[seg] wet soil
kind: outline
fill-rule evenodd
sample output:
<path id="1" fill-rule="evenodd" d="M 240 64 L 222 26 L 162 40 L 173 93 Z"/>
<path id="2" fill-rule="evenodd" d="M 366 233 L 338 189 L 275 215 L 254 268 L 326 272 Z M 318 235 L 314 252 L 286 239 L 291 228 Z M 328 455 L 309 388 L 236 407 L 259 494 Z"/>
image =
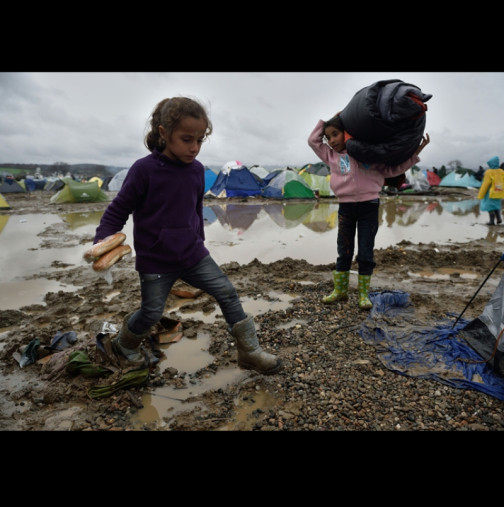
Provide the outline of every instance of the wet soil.
<path id="1" fill-rule="evenodd" d="M 351 278 L 350 301 L 329 306 L 321 303 L 321 298 L 332 290 L 331 265 L 315 265 L 289 258 L 266 264 L 257 259 L 245 265 L 232 262 L 222 266 L 241 296 L 268 300 L 272 292 L 290 295 L 289 305 L 283 310 L 270 310 L 255 317 L 259 338 L 264 349 L 279 356 L 285 365 L 281 372 L 270 377 L 246 370 L 237 382 L 187 398 L 191 407 L 140 426 L 134 423 L 135 415 L 143 406 L 143 397 L 165 386 L 186 390 L 225 369 L 237 369 L 236 349 L 219 311 L 211 323 L 185 316 L 183 311 L 165 315 L 182 322 L 183 339 L 190 339 L 200 334 L 210 335 L 208 365 L 190 375 L 171 366 L 162 371 L 154 368 L 145 384 L 117 390 L 110 396 L 100 399 L 89 397 L 90 387 L 116 382 L 121 372 L 99 379 L 69 374 L 66 369 L 69 353 L 76 350 L 85 351 L 93 363 L 96 359 L 96 335 L 106 322 L 120 326 L 124 317 L 140 304 L 140 291 L 133 258 L 125 258 L 112 273 L 113 281 L 95 273 L 90 266 L 55 264 L 52 272 L 35 275 L 79 287 L 75 292 L 48 292 L 43 303 L 0 311 L 0 365 L 2 376 L 0 391 L 0 430 L 26 431 L 225 430 L 284 431 L 309 430 L 503 430 L 502 403 L 484 394 L 446 387 L 431 381 L 401 376 L 386 369 L 376 357 L 374 349 L 363 342 L 357 331 L 367 315 L 357 308 L 356 275 Z M 400 289 L 408 292 L 419 318 L 430 321 L 462 311 L 501 256 L 495 244 L 483 241 L 442 246 L 427 241 L 416 244 L 404 242 L 393 247 L 376 251 L 377 267 L 373 276 L 371 290 Z M 46 193 L 8 196 L 13 210 L 1 211 L 8 214 L 90 211 L 105 209 L 107 202 L 51 205 Z M 44 239 L 43 248 L 74 248 L 86 250 L 93 237 L 79 235 L 60 224 L 51 226 L 40 234 Z M 499 265 L 492 277 L 463 315 L 468 319 L 479 316 L 504 272 Z M 73 330 L 77 333 L 77 343 L 61 351 L 49 353 L 46 348 L 58 332 Z M 192 298 L 186 308 L 207 313 L 216 310 L 215 301 L 204 293 Z M 19 355 L 35 337 L 41 344 L 36 362 L 20 368 Z M 175 307 L 183 296 L 172 294 L 166 307 Z M 175 288 L 194 292 L 193 288 L 177 283 Z M 237 418 L 247 407 L 251 407 L 246 418 Z"/>

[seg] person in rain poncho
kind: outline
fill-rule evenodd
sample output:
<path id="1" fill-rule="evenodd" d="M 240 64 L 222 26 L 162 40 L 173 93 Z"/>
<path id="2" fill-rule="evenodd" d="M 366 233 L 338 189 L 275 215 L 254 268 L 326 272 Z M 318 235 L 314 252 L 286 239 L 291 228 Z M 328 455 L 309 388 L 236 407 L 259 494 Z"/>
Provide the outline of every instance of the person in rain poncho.
<path id="1" fill-rule="evenodd" d="M 504 170 L 499 167 L 499 157 L 496 156 L 487 161 L 488 168 L 484 174 L 482 183 L 477 196 L 480 201 L 480 210 L 489 212 L 489 221 L 486 225 L 492 226 L 497 224 L 501 224 L 502 220 L 501 216 L 502 198 L 504 198 Z"/>

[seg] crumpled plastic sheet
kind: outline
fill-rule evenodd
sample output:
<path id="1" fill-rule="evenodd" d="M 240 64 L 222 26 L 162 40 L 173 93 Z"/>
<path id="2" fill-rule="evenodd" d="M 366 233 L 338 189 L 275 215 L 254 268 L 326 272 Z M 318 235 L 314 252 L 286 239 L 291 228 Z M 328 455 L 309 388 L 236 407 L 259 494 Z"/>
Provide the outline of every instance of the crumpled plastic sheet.
<path id="1" fill-rule="evenodd" d="M 387 369 L 406 376 L 430 379 L 458 388 L 477 390 L 504 401 L 504 378 L 497 375 L 485 361 L 458 333 L 468 322 L 461 318 L 453 328 L 456 316 L 435 322 L 423 322 L 418 318 L 406 292 L 395 290 L 369 293 L 369 297 L 374 305 L 358 332 L 365 342 L 375 347 L 378 357 Z"/>

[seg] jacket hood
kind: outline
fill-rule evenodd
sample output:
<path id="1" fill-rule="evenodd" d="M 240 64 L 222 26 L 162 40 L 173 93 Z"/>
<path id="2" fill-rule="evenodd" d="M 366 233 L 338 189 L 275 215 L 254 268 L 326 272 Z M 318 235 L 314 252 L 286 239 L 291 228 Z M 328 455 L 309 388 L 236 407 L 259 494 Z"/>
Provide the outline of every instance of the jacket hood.
<path id="1" fill-rule="evenodd" d="M 495 169 L 499 168 L 499 158 L 500 157 L 496 156 L 488 160 L 487 163 L 489 167 L 490 168 Z"/>

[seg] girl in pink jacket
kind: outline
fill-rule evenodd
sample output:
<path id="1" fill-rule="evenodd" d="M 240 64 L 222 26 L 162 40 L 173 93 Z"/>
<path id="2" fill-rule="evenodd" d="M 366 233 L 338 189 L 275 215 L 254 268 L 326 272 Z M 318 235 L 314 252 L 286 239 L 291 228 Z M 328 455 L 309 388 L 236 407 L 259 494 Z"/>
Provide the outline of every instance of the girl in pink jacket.
<path id="1" fill-rule="evenodd" d="M 358 273 L 359 307 L 363 309 L 372 309 L 372 304 L 368 297 L 368 292 L 372 273 L 375 266 L 374 257 L 374 244 L 379 222 L 379 194 L 384 184 L 384 179 L 402 174 L 420 161 L 419 154 L 430 141 L 428 134 L 424 136 L 418 148 L 411 158 L 397 166 L 387 166 L 383 164 L 364 164 L 349 156 L 346 150 L 346 141 L 348 137 L 338 113 L 326 122 L 319 120 L 309 137 L 308 143 L 318 157 L 331 168 L 330 187 L 339 201 L 336 269 L 332 271 L 334 283 L 334 291 L 323 299 L 324 304 L 348 300 L 349 273 L 354 255 L 356 230 L 357 234 L 358 254 L 357 253 Z"/>

